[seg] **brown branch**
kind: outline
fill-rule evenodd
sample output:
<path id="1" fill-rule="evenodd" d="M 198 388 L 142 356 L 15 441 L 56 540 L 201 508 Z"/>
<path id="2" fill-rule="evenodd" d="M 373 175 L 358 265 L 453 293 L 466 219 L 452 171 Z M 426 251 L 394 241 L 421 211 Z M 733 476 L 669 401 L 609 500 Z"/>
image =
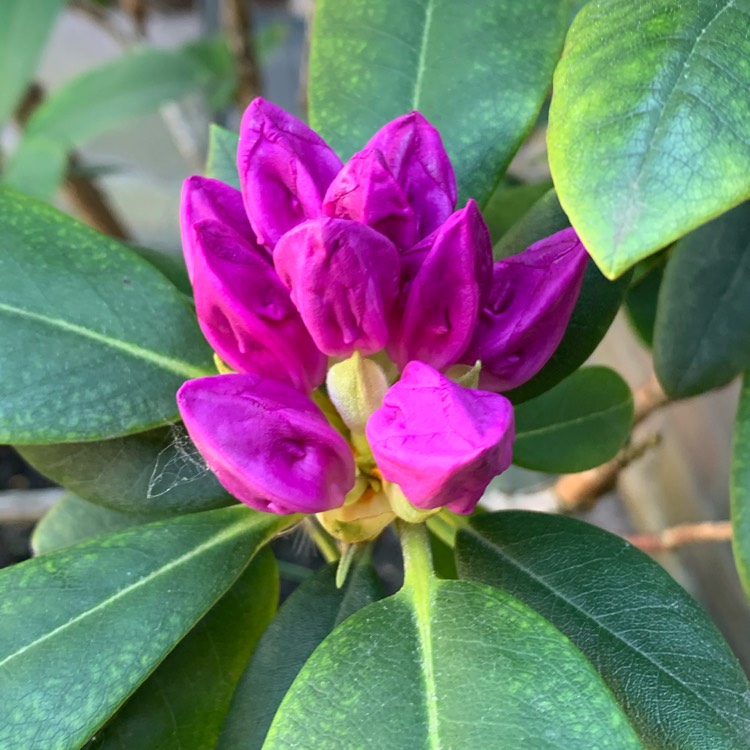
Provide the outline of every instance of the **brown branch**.
<path id="1" fill-rule="evenodd" d="M 732 537 L 732 526 L 730 521 L 718 521 L 689 524 L 682 524 L 654 533 L 639 533 L 630 535 L 626 537 L 633 545 L 646 552 L 652 553 L 671 550 L 684 545 L 694 543 L 730 541 Z"/>
<path id="2" fill-rule="evenodd" d="M 579 473 L 564 475 L 554 485 L 553 492 L 557 496 L 561 512 L 571 512 L 590 508 L 598 498 L 605 494 L 613 488 L 622 469 L 641 456 L 660 441 L 658 435 L 652 435 L 642 441 L 627 446 L 612 460 L 598 467 Z M 653 373 L 644 384 L 634 391 L 634 427 L 667 403 L 668 398 L 661 388 Z"/>
<path id="3" fill-rule="evenodd" d="M 253 40 L 252 27 L 252 5 L 251 0 L 222 0 L 221 7 L 221 14 L 222 26 L 227 38 L 228 44 L 234 59 L 237 77 L 237 84 L 235 97 L 238 106 L 242 112 L 252 100 L 261 94 L 260 74 Z"/>

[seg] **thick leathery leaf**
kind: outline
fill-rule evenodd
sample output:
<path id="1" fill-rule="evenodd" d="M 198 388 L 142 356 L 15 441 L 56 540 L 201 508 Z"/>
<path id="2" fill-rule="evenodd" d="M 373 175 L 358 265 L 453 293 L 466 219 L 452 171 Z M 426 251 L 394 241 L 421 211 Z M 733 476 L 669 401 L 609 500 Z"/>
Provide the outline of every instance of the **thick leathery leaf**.
<path id="1" fill-rule="evenodd" d="M 643 344 L 649 347 L 653 346 L 654 334 L 658 303 L 658 299 L 667 260 L 666 252 L 643 261 L 636 268 L 633 275 L 633 279 L 627 293 L 624 308 L 629 322 Z"/>
<path id="2" fill-rule="evenodd" d="M 49 445 L 21 445 L 16 447 L 24 458 L 44 475 L 69 489 L 90 502 L 128 513 L 165 515 L 213 509 L 231 503 L 231 497 L 208 468 L 181 424 L 170 426 L 111 440 Z"/>
<path id="3" fill-rule="evenodd" d="M 733 530 L 733 547 L 735 561 L 742 584 L 747 595 L 750 599 L 750 378 L 745 373 L 735 424 L 733 442 L 733 453 L 731 475 L 731 514 Z"/>
<path id="4" fill-rule="evenodd" d="M 666 267 L 658 301 L 653 348 L 656 373 L 666 393 L 674 398 L 693 396 L 725 384 L 750 366 L 750 327 L 744 324 L 750 317 L 750 203 L 745 203 L 688 235 L 674 246 Z"/>
<path id="5" fill-rule="evenodd" d="M 603 276 L 591 260 L 587 266 L 578 299 L 564 336 L 556 351 L 539 373 L 526 383 L 506 394 L 516 404 L 545 392 L 576 370 L 587 360 L 608 330 L 625 296 L 630 280 L 629 274 L 613 282 Z M 535 242 L 568 227 L 569 222 L 558 201 L 554 191 L 549 191 L 508 231 L 494 247 L 495 258 L 499 259 L 522 251 Z"/>
<path id="6" fill-rule="evenodd" d="M 642 747 L 608 689 L 576 648 L 546 621 L 522 603 L 504 593 L 474 582 L 431 579 L 422 590 L 402 590 L 399 594 L 360 610 L 338 627 L 313 653 L 290 688 L 271 726 L 264 750 L 300 747 L 352 747 L 382 750 L 409 748 L 457 748 L 528 747 L 537 750 L 579 750 L 584 747 L 623 749 Z M 320 696 L 332 696 L 334 706 Z"/>
<path id="7" fill-rule="evenodd" d="M 549 87 L 551 76 L 561 51 L 571 9 L 570 0 L 529 0 L 522 4 L 509 0 L 478 0 L 468 4 L 442 0 L 420 2 L 352 0 L 345 2 L 322 0 L 317 3 L 311 52 L 309 94 L 311 123 L 345 160 L 362 147 L 369 137 L 390 119 L 417 109 L 439 129 L 457 173 L 460 206 L 469 196 L 484 204 L 508 162 L 535 121 Z M 482 65 L 478 65 L 468 50 L 482 50 Z"/>
<path id="8" fill-rule="evenodd" d="M 4 189 L 0 193 L 0 326 L 3 354 L 0 360 L 0 443 L 49 443 L 106 438 L 139 431 L 174 420 L 178 416 L 174 394 L 183 381 L 211 371 L 211 355 L 184 297 L 152 266 L 122 245 L 79 224 L 47 206 Z"/>
<path id="9" fill-rule="evenodd" d="M 206 167 L 206 176 L 219 180 L 239 190 L 240 184 L 237 166 L 237 150 L 239 134 L 228 130 L 215 124 L 211 124 L 209 135 L 209 143 Z"/>
<path id="10" fill-rule="evenodd" d="M 142 750 L 203 750 L 215 747 L 238 680 L 260 637 L 272 619 L 276 610 L 279 590 L 277 565 L 271 551 L 265 548 L 251 563 L 238 580 L 194 627 L 107 725 L 98 734 L 90 750 L 113 750 L 127 747 Z"/>
<path id="11" fill-rule="evenodd" d="M 633 398 L 629 387 L 618 374 L 609 368 L 596 366 L 580 369 L 544 394 L 515 407 L 516 435 L 513 447 L 513 462 L 519 466 L 549 473 L 571 473 L 599 466 L 614 457 L 628 439 L 633 423 Z"/>
<path id="12" fill-rule="evenodd" d="M 561 202 L 588 249 L 606 276 L 616 277 L 643 258 L 750 196 L 750 123 L 748 101 L 750 90 L 750 0 L 591 0 L 577 16 L 567 37 L 565 52 L 555 74 L 548 135 L 550 167 Z"/>
<path id="13" fill-rule="evenodd" d="M 217 750 L 257 749 L 261 747 L 278 707 L 297 674 L 315 648 L 339 624 L 356 611 L 380 598 L 382 594 L 381 585 L 373 568 L 368 565 L 354 565 L 341 589 L 336 588 L 336 566 L 332 565 L 322 569 L 303 583 L 289 598 L 263 636 L 236 689 L 229 714 L 223 728 Z"/>
<path id="14" fill-rule="evenodd" d="M 460 576 L 493 585 L 518 597 L 556 625 L 587 655 L 614 693 L 647 747 L 668 750 L 734 750 L 747 747 L 750 734 L 750 690 L 742 669 L 714 625 L 696 603 L 656 562 L 617 536 L 580 521 L 564 517 L 518 511 L 479 515 L 457 537 L 457 556 Z"/>
<path id="15" fill-rule="evenodd" d="M 49 553 L 0 572 L 0 694 L 4 695 L 0 725 L 0 747 L 43 747 L 47 750 L 65 750 L 82 745 L 113 713 L 237 578 L 256 551 L 273 533 L 295 521 L 294 517 L 265 516 L 239 506 L 155 522 Z"/>

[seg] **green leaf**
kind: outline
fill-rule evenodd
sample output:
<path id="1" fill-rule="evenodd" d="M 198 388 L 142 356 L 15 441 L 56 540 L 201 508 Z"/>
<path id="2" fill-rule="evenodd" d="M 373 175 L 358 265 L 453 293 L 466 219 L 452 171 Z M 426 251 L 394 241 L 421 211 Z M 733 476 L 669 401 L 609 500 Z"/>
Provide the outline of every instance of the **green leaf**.
<path id="1" fill-rule="evenodd" d="M 180 424 L 111 440 L 49 445 L 21 445 L 15 446 L 24 458 L 44 475 L 93 503 L 129 513 L 166 515 L 207 510 L 225 505 L 232 501 L 230 495 L 219 483 L 193 444 L 182 425 Z"/>
<path id="2" fill-rule="evenodd" d="M 239 135 L 213 123 L 210 127 L 208 153 L 206 167 L 206 176 L 225 182 L 239 190 L 240 186 L 237 164 L 237 150 Z"/>
<path id="3" fill-rule="evenodd" d="M 730 492 L 734 558 L 741 582 L 748 597 L 750 598 L 750 378 L 745 373 L 734 429 Z"/>
<path id="4" fill-rule="evenodd" d="M 453 0 L 428 0 L 421 2 L 354 0 L 319 0 L 316 6 L 310 61 L 309 107 L 311 123 L 344 159 L 363 147 L 367 140 L 385 123 L 411 110 L 419 110 L 439 129 L 456 171 L 461 202 L 471 196 L 482 205 L 492 192 L 508 162 L 536 120 L 561 51 L 571 9 L 571 0 L 529 0 L 521 4 L 512 0 L 476 0 L 471 3 L 458 3 Z M 481 63 L 477 62 L 476 52 L 481 50 Z"/>
<path id="5" fill-rule="evenodd" d="M 521 602 L 489 587 L 464 581 L 444 581 L 432 578 L 424 591 L 403 590 L 395 596 L 361 609 L 336 629 L 312 654 L 285 697 L 270 729 L 264 750 L 301 747 L 401 749 L 408 748 L 532 748 L 536 750 L 625 749 L 641 747 L 619 707 L 589 663 L 557 630 Z"/>
<path id="6" fill-rule="evenodd" d="M 269 516 L 239 506 L 181 517 L 131 529 L 44 555 L 0 572 L 0 693 L 3 697 L 3 712 L 0 721 L 0 747 L 42 747 L 46 750 L 65 750 L 82 745 L 98 729 L 237 578 L 258 549 L 273 534 L 294 521 L 294 517 Z"/>
<path id="7" fill-rule="evenodd" d="M 47 512 L 35 527 L 31 540 L 31 545 L 36 555 L 45 554 L 61 548 L 67 547 L 82 541 L 158 520 L 159 515 L 147 515 L 122 512 L 91 503 L 72 493 L 68 493 Z"/>
<path id="8" fill-rule="evenodd" d="M 7 190 L 0 190 L 0 327 L 3 355 L 0 359 L 0 443 L 51 443 L 106 438 L 143 430 L 177 419 L 174 394 L 183 381 L 212 372 L 211 353 L 184 298 L 160 273 L 126 247 L 78 223 L 47 206 Z"/>
<path id="9" fill-rule="evenodd" d="M 42 52 L 64 0 L 37 0 L 31 3 L 26 0 L 4 0 L 0 5 L 0 82 L 0 125 L 9 119 L 35 73 L 38 59 Z"/>
<path id="10" fill-rule="evenodd" d="M 628 290 L 625 302 L 625 311 L 632 327 L 642 342 L 649 347 L 653 346 L 654 334 L 659 294 L 663 280 L 665 267 L 667 260 L 667 253 L 665 252 L 641 262 L 635 269 L 633 280 Z"/>
<path id="11" fill-rule="evenodd" d="M 750 196 L 750 69 L 749 0 L 591 0 L 576 17 L 566 41 L 566 50 L 555 74 L 548 135 L 550 167 L 561 202 L 591 254 L 607 277 L 616 277 L 638 261 Z"/>
<path id="12" fill-rule="evenodd" d="M 213 38 L 201 39 L 190 43 L 184 46 L 181 51 L 187 57 L 194 60 L 198 65 L 199 81 L 204 73 L 210 73 L 213 85 L 205 86 L 205 92 L 210 108 L 217 110 L 228 106 L 232 101 L 236 89 L 237 79 L 235 62 L 227 41 L 223 36 Z"/>
<path id="13" fill-rule="evenodd" d="M 168 251 L 158 250 L 137 245 L 130 245 L 131 249 L 147 261 L 158 270 L 181 292 L 192 302 L 193 294 L 192 287 L 182 255 Z"/>
<path id="14" fill-rule="evenodd" d="M 750 365 L 750 328 L 745 323 L 750 317 L 750 203 L 746 203 L 688 235 L 674 247 L 665 271 L 658 304 L 653 345 L 655 371 L 666 393 L 675 399 L 692 396 L 726 384 Z"/>
<path id="15" fill-rule="evenodd" d="M 342 588 L 338 590 L 335 585 L 336 565 L 331 565 L 324 568 L 308 579 L 291 595 L 263 636 L 254 655 L 239 683 L 216 750 L 255 749 L 261 747 L 278 707 L 292 682 L 312 652 L 335 627 L 356 611 L 382 597 L 381 583 L 370 565 L 355 565 Z"/>
<path id="16" fill-rule="evenodd" d="M 456 550 L 460 576 L 498 587 L 521 599 L 551 621 L 588 656 L 620 702 L 647 747 L 663 750 L 735 750 L 746 747 L 750 731 L 750 691 L 742 669 L 714 625 L 690 596 L 653 560 L 618 537 L 585 523 L 568 518 L 528 512 L 514 511 L 481 515 L 470 520 L 470 528 L 458 531 Z"/>
<path id="17" fill-rule="evenodd" d="M 22 141 L 10 160 L 4 179 L 5 185 L 30 193 L 41 199 L 50 199 L 61 178 L 60 155 L 102 133 L 123 125 L 135 117 L 157 111 L 161 105 L 201 89 L 217 92 L 223 80 L 207 61 L 212 56 L 194 46 L 186 50 L 140 49 L 78 76 L 50 94 L 29 119 Z M 48 151 L 57 157 L 48 165 L 40 158 Z"/>
<path id="18" fill-rule="evenodd" d="M 482 212 L 488 226 L 493 241 L 497 242 L 515 224 L 528 212 L 530 208 L 549 192 L 552 186 L 550 181 L 517 185 L 500 184 L 490 197 Z"/>
<path id="19" fill-rule="evenodd" d="M 525 384 L 505 394 L 516 404 L 547 391 L 576 370 L 587 360 L 608 330 L 625 296 L 630 280 L 629 275 L 615 281 L 608 281 L 599 271 L 593 262 L 588 262 L 579 297 L 562 341 L 550 359 L 538 374 Z M 496 259 L 504 258 L 522 251 L 535 242 L 570 226 L 567 218 L 560 206 L 554 191 L 548 191 L 508 232 L 495 246 L 494 253 Z"/>
<path id="20" fill-rule="evenodd" d="M 237 683 L 262 634 L 274 616 L 279 594 L 278 572 L 273 554 L 267 549 L 261 552 L 232 587 L 174 649 L 104 729 L 97 736 L 90 750 L 132 748 L 142 750 L 202 750 L 215 747 Z"/>
<path id="21" fill-rule="evenodd" d="M 515 407 L 516 437 L 513 447 L 513 462 L 519 466 L 549 473 L 571 473 L 599 466 L 614 457 L 627 441 L 633 422 L 633 398 L 630 388 L 618 374 L 609 368 L 596 366 L 580 369 L 544 394 Z"/>

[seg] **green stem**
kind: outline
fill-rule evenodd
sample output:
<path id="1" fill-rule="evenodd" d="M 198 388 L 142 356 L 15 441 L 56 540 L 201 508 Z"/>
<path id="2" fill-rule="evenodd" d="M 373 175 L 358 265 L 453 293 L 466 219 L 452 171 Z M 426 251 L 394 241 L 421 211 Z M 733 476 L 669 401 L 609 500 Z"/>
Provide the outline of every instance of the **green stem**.
<path id="1" fill-rule="evenodd" d="M 430 580 L 435 577 L 433 569 L 431 549 L 427 532 L 424 524 L 411 524 L 398 520 L 397 525 L 401 543 L 404 562 L 404 588 L 417 592 L 428 588 Z"/>
<path id="2" fill-rule="evenodd" d="M 305 525 L 307 532 L 320 551 L 326 562 L 330 563 L 338 561 L 340 557 L 340 552 L 336 543 L 314 520 L 307 519 Z"/>

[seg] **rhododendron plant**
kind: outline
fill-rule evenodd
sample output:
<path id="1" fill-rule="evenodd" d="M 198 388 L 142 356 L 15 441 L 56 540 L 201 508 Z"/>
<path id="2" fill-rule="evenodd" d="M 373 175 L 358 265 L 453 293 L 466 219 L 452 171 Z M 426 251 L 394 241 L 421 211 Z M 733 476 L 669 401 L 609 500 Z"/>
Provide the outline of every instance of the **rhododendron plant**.
<path id="1" fill-rule="evenodd" d="M 564 230 L 507 259 L 493 263 L 490 233 L 474 200 L 457 211 L 455 175 L 437 130 L 417 111 L 386 124 L 343 166 L 328 145 L 306 125 L 266 100 L 256 99 L 243 115 L 237 157 L 241 191 L 216 180 L 194 176 L 185 183 L 182 199 L 182 236 L 201 329 L 220 358 L 235 372 L 189 381 L 177 393 L 180 412 L 191 437 L 220 481 L 234 496 L 256 509 L 278 513 L 320 513 L 348 505 L 346 526 L 326 525 L 344 538 L 360 541 L 399 515 L 413 519 L 409 506 L 428 511 L 444 506 L 459 513 L 471 512 L 491 479 L 510 466 L 514 433 L 512 404 L 497 392 L 517 387 L 539 371 L 559 344 L 579 292 L 587 256 L 573 229 Z M 368 377 L 355 362 L 344 376 L 325 379 L 327 363 L 340 370 L 344 360 L 367 357 Z M 366 531 L 351 522 L 357 517 L 370 519 Z M 353 403 L 339 391 L 360 390 Z M 327 421 L 325 403 L 337 418 Z"/>

